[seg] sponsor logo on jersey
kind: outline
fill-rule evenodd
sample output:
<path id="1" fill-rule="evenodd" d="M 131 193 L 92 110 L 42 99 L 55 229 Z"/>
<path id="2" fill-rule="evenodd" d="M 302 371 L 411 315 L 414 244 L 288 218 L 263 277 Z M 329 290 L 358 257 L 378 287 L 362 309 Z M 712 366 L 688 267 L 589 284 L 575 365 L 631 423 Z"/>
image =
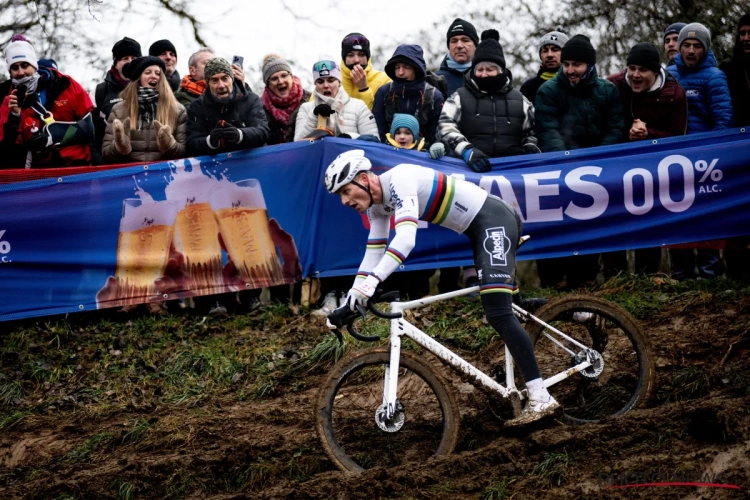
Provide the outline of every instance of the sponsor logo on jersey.
<path id="1" fill-rule="evenodd" d="M 466 212 L 469 210 L 458 202 L 455 202 L 454 205 L 456 208 L 458 210 L 465 213 Z"/>

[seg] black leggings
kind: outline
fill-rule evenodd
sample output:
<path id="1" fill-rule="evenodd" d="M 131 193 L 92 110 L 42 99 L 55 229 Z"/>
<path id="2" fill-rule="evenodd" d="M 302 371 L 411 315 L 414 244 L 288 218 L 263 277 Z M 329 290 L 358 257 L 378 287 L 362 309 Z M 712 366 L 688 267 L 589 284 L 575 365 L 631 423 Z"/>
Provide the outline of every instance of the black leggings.
<path id="1" fill-rule="evenodd" d="M 500 335 L 507 346 L 525 381 L 535 380 L 541 376 L 530 338 L 512 311 L 512 295 L 517 292 L 515 256 L 521 232 L 521 220 L 517 213 L 506 203 L 497 197 L 490 195 L 465 233 L 471 242 L 475 264 L 480 282 L 481 298 L 488 322 Z"/>

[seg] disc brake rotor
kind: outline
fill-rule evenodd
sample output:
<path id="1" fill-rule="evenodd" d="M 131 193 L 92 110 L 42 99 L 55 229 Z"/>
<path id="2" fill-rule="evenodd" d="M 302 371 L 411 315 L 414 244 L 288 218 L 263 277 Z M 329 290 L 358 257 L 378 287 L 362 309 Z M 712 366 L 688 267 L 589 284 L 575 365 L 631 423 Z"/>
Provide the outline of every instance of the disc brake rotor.
<path id="1" fill-rule="evenodd" d="M 387 409 L 385 405 L 382 405 L 376 409 L 375 416 L 375 421 L 378 427 L 382 430 L 390 433 L 399 431 L 403 426 L 405 419 L 405 407 L 397 400 L 395 411 L 391 420 L 387 420 Z"/>

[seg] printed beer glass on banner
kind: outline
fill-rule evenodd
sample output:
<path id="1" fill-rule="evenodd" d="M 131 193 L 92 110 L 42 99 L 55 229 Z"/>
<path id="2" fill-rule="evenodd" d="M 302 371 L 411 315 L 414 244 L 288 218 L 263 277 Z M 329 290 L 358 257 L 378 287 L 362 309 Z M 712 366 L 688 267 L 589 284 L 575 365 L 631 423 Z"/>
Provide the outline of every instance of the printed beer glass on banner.
<path id="1" fill-rule="evenodd" d="M 214 193 L 211 199 L 211 203 L 227 253 L 235 265 L 244 281 L 252 288 L 267 287 L 283 283 L 283 271 L 268 226 L 268 214 L 259 181 L 255 179 L 248 179 L 234 184 Z"/>
<path id="2" fill-rule="evenodd" d="M 175 219 L 179 204 L 167 201 L 143 201 L 139 199 L 124 199 L 123 203 L 118 242 L 116 276 L 118 282 L 117 305 L 139 304 L 159 296 L 153 281 L 163 276 L 166 268 L 173 237 Z"/>

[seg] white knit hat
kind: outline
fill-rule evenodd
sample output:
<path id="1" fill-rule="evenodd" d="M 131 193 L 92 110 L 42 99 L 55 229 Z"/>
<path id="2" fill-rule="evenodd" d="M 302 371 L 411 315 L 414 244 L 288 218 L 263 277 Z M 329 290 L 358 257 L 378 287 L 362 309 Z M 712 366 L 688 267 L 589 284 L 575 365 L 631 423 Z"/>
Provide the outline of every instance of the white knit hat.
<path id="1" fill-rule="evenodd" d="M 27 62 L 35 68 L 38 69 L 38 61 L 36 51 L 30 42 L 22 34 L 15 34 L 12 38 L 5 50 L 5 57 L 8 67 L 17 62 Z"/>

